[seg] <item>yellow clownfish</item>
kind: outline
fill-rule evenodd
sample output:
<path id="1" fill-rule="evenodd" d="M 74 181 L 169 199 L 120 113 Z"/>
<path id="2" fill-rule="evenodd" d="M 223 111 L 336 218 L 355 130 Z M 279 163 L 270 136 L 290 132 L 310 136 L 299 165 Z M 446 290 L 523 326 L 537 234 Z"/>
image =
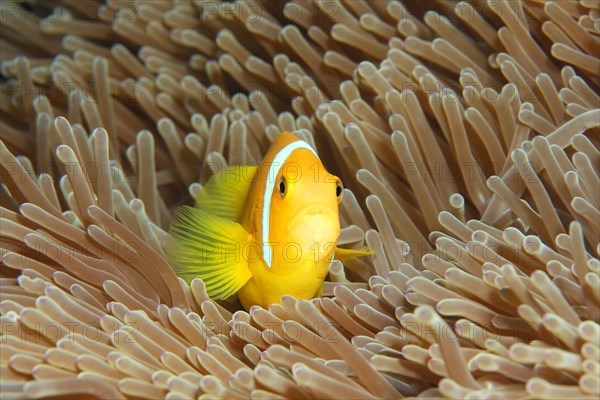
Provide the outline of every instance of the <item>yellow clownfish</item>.
<path id="1" fill-rule="evenodd" d="M 334 255 L 342 259 L 372 254 L 368 251 L 339 249 L 336 245 L 340 230 L 338 207 L 343 191 L 340 179 L 326 171 L 317 154 L 307 143 L 284 131 L 276 138 L 259 166 L 236 166 L 224 168 L 210 178 L 195 201 L 197 207 L 184 206 L 176 211 L 171 222 L 166 250 L 169 261 L 178 275 L 188 282 L 195 278 L 202 278 L 210 298 L 225 299 L 237 293 L 244 309 L 256 305 L 266 308 L 271 304 L 278 303 L 283 295 L 290 295 L 298 299 L 310 299 L 320 295 L 323 282 Z"/>

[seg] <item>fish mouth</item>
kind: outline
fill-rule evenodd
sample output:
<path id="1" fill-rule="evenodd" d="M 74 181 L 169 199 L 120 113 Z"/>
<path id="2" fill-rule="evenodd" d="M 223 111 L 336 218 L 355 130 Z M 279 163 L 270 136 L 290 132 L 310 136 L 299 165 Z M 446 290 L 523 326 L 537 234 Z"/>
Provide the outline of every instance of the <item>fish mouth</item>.
<path id="1" fill-rule="evenodd" d="M 333 221 L 338 222 L 338 215 L 337 210 L 323 205 L 318 205 L 320 206 L 315 206 L 298 210 L 296 214 L 290 222 L 291 227 L 296 227 L 301 226 L 305 224 L 316 223 L 329 220 Z"/>
<path id="2" fill-rule="evenodd" d="M 320 206 L 316 206 L 318 207 L 312 207 L 305 210 L 306 215 L 336 215 L 337 217 L 337 211 L 333 209 L 328 207 Z"/>
<path id="3" fill-rule="evenodd" d="M 333 210 L 331 210 L 324 208 L 318 208 L 316 209 L 310 210 L 306 213 L 309 215 L 330 214 L 333 214 Z"/>

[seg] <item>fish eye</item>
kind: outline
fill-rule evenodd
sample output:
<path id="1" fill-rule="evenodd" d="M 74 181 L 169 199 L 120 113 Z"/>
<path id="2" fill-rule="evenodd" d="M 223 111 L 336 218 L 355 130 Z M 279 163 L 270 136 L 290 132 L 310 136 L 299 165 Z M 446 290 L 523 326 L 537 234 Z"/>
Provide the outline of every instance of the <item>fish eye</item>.
<path id="1" fill-rule="evenodd" d="M 343 192 L 343 186 L 340 180 L 337 180 L 336 183 L 336 197 L 338 198 L 338 202 L 340 202 L 342 198 Z"/>
<path id="2" fill-rule="evenodd" d="M 285 197 L 287 186 L 286 180 L 284 176 L 282 176 L 279 180 L 279 194 L 281 198 Z"/>

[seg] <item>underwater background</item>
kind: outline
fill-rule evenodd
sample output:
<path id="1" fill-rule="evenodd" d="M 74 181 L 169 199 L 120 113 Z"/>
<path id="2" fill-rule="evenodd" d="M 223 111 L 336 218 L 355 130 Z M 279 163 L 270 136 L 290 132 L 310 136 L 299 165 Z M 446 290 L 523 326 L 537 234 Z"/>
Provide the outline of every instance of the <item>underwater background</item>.
<path id="1" fill-rule="evenodd" d="M 219 2 L 198 0 L 16 1 L 0 1 L 0 213 L 0 398 L 166 398 L 170 399 L 317 398 L 596 398 L 600 393 L 600 134 L 600 4 L 591 0 L 451 1 L 320 0 Z M 229 303 L 209 299 L 201 279 L 185 282 L 174 274 L 164 255 L 171 213 L 182 204 L 191 205 L 209 177 L 225 166 L 257 164 L 281 130 L 291 132 L 314 146 L 327 169 L 344 181 L 339 246 L 351 249 L 371 248 L 375 255 L 331 264 L 321 298 L 299 301 L 287 296 L 267 309 L 255 307 L 247 312 Z"/>

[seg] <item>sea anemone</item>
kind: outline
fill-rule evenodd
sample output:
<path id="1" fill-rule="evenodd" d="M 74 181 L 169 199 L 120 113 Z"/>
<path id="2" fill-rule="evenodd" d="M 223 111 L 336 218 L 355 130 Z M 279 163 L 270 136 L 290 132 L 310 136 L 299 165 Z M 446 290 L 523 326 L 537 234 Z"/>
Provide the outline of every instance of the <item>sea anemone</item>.
<path id="1" fill-rule="evenodd" d="M 116 398 L 399 398 L 405 396 L 461 398 L 597 398 L 600 393 L 600 95 L 600 7 L 596 1 L 430 1 L 294 0 L 289 2 L 181 0 L 6 1 L 0 2 L 1 143 L 0 398 L 85 397 Z M 258 164 L 276 134 L 288 130 L 313 145 L 328 168 L 343 179 L 346 188 L 340 210 L 340 246 L 358 249 L 366 245 L 376 253 L 368 258 L 332 262 L 321 298 L 306 301 L 287 297 L 266 309 L 254 307 L 247 312 L 209 298 L 201 279 L 186 283 L 175 275 L 165 258 L 166 232 L 173 209 L 192 202 L 211 175 L 227 165 Z"/>

